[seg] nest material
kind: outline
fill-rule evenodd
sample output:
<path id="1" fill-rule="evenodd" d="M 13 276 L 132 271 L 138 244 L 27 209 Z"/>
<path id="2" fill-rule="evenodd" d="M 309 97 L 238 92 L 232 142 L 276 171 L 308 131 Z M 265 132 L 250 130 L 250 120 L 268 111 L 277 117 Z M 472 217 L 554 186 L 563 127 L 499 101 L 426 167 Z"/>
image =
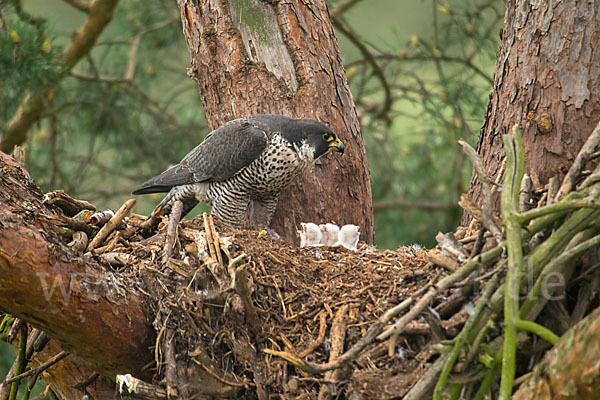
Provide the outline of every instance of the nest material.
<path id="1" fill-rule="evenodd" d="M 343 368 L 314 376 L 265 351 L 285 352 L 314 363 L 325 363 L 334 359 L 362 338 L 370 327 L 384 312 L 427 286 L 443 270 L 429 261 L 426 251 L 416 246 L 391 250 L 378 250 L 361 242 L 356 252 L 340 247 L 315 247 L 299 248 L 255 231 L 229 231 L 215 226 L 207 214 L 179 225 L 172 257 L 164 260 L 162 256 L 167 229 L 165 222 L 161 224 L 156 234 L 145 239 L 141 234 L 142 217 L 134 215 L 104 241 L 108 244 L 94 252 L 96 256 L 118 269 L 131 285 L 145 294 L 157 334 L 155 383 L 166 388 L 166 393 L 184 398 L 202 395 L 251 399 L 276 394 L 290 398 L 331 398 L 340 394 L 359 393 L 368 399 L 385 399 L 404 394 L 425 370 L 430 354 L 422 351 L 432 340 L 430 325 L 423 320 L 409 324 L 392 352 L 382 343 L 372 345 L 353 362 Z M 462 317 L 436 324 L 440 335 L 455 334 L 464 321 Z M 448 309 L 447 298 L 441 295 L 437 302 L 447 305 L 438 307 L 445 317 L 455 314 L 460 308 Z M 138 232 L 124 239 L 123 232 Z"/>

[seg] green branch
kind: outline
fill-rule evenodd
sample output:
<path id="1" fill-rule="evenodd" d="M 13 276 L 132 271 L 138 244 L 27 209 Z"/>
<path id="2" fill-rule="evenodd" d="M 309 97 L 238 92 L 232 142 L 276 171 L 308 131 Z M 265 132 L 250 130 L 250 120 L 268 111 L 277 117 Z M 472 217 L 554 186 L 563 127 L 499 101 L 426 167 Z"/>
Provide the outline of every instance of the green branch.
<path id="1" fill-rule="evenodd" d="M 553 345 L 557 343 L 559 339 L 559 337 L 551 331 L 543 326 L 534 322 L 525 320 L 519 320 L 515 321 L 516 328 L 520 331 L 524 331 L 529 332 L 535 334 L 540 337 L 547 341 Z"/>
<path id="2" fill-rule="evenodd" d="M 501 201 L 501 208 L 506 234 L 506 244 L 508 256 L 504 303 L 504 339 L 502 359 L 502 367 L 499 400 L 507 400 L 511 397 L 515 371 L 515 365 L 517 342 L 517 329 L 516 324 L 519 318 L 519 306 L 518 302 L 520 282 L 519 276 L 523 265 L 523 256 L 521 226 L 518 217 L 518 196 L 524 169 L 524 160 L 522 142 L 519 129 L 516 125 L 513 130 L 513 135 L 504 135 L 503 139 L 506 156 L 506 174 L 502 190 Z"/>

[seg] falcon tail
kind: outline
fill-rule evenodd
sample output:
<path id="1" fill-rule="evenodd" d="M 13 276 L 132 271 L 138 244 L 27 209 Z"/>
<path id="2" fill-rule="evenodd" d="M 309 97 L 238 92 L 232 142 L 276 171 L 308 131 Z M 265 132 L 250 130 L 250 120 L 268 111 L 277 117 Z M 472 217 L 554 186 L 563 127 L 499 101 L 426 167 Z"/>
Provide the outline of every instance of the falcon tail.
<path id="1" fill-rule="evenodd" d="M 133 191 L 132 194 L 135 195 L 147 194 L 156 193 L 165 193 L 170 191 L 172 187 L 172 186 L 157 185 L 154 185 L 150 186 L 146 186 L 148 187 L 143 186 Z"/>

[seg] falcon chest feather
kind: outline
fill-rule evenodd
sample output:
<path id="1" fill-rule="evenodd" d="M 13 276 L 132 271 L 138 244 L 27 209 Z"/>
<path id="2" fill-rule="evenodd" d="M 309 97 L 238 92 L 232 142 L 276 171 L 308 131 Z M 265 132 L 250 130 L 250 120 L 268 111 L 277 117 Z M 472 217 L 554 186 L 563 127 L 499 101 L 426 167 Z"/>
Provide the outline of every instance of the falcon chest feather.
<path id="1" fill-rule="evenodd" d="M 271 136 L 266 150 L 246 168 L 241 170 L 227 181 L 211 183 L 207 197 L 214 198 L 221 195 L 223 191 L 239 190 L 240 186 L 244 187 L 245 191 L 255 197 L 260 197 L 276 193 L 290 183 L 293 178 L 311 167 L 314 162 L 314 149 L 304 141 L 299 145 L 290 143 L 277 132 Z"/>

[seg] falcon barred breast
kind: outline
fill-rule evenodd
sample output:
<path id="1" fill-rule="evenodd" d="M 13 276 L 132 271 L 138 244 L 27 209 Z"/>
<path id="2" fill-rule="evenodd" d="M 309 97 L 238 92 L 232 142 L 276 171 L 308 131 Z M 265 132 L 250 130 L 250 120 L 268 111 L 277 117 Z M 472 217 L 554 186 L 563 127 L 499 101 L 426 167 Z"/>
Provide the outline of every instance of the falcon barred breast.
<path id="1" fill-rule="evenodd" d="M 268 227 L 274 213 L 280 191 L 314 164 L 315 160 L 331 150 L 344 153 L 344 145 L 330 128 L 314 120 L 302 119 L 293 119 L 279 115 L 256 115 L 233 120 L 210 132 L 204 140 L 178 163 L 145 183 L 132 194 L 169 192 L 151 214 L 155 216 L 169 213 L 175 201 L 181 200 L 183 204 L 182 216 L 188 214 L 200 201 L 212 206 L 212 211 L 225 224 L 233 228 L 246 227 L 247 211 L 251 208 L 250 221 L 252 227 L 260 229 Z"/>

